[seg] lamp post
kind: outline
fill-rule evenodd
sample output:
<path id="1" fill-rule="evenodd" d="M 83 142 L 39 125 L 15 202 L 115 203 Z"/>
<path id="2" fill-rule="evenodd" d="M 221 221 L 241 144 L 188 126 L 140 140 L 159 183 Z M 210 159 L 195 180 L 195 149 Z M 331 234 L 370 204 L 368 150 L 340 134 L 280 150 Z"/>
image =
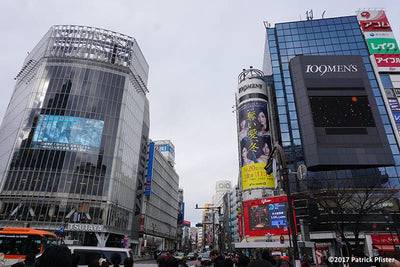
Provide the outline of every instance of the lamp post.
<path id="1" fill-rule="evenodd" d="M 273 171 L 271 170 L 273 155 L 277 150 L 279 156 L 282 167 L 281 172 L 282 170 L 283 188 L 287 197 L 288 209 L 289 217 L 290 231 L 291 237 L 293 241 L 294 255 L 294 260 L 299 259 L 299 253 L 297 241 L 297 237 L 295 223 L 296 218 L 294 216 L 293 207 L 292 203 L 293 199 L 291 194 L 289 182 L 289 176 L 288 178 L 289 171 L 286 164 L 286 160 L 285 155 L 283 149 L 279 144 L 275 144 L 273 149 L 269 156 L 267 164 L 265 167 L 265 169 L 269 175 Z"/>

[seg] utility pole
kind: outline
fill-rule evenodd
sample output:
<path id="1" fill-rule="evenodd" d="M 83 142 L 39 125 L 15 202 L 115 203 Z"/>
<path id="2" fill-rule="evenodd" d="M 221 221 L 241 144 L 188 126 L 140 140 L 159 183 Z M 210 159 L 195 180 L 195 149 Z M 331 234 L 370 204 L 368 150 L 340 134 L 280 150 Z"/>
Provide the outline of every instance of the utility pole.
<path id="1" fill-rule="evenodd" d="M 222 207 L 216 207 L 212 206 L 206 207 L 198 207 L 198 205 L 197 203 L 195 209 L 202 209 L 206 210 L 210 209 L 212 212 L 213 219 L 212 220 L 212 247 L 215 248 L 215 209 L 218 209 L 218 213 L 220 216 L 221 208 Z"/>
<path id="2" fill-rule="evenodd" d="M 287 168 L 285 155 L 283 149 L 279 144 L 275 144 L 273 149 L 269 156 L 267 164 L 265 167 L 265 169 L 269 175 L 272 171 L 271 165 L 272 167 L 273 154 L 277 151 L 280 159 L 282 175 L 283 184 L 283 188 L 286 194 L 287 198 L 288 211 L 289 215 L 290 233 L 293 243 L 294 253 L 294 258 L 293 256 L 294 261 L 299 260 L 299 252 L 297 240 L 296 228 L 295 223 L 296 219 L 294 215 L 292 202 L 293 200 L 290 189 L 289 178 L 288 176 L 289 172 L 288 168 Z"/>

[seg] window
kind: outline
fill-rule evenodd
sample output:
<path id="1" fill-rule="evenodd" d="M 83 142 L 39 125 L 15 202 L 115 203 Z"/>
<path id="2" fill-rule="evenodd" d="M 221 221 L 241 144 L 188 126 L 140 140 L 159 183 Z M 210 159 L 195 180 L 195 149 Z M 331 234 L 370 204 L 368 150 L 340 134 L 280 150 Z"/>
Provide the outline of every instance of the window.
<path id="1" fill-rule="evenodd" d="M 392 82 L 391 81 L 389 75 L 381 75 L 380 77 L 383 85 L 385 89 L 386 88 L 393 88 Z"/>

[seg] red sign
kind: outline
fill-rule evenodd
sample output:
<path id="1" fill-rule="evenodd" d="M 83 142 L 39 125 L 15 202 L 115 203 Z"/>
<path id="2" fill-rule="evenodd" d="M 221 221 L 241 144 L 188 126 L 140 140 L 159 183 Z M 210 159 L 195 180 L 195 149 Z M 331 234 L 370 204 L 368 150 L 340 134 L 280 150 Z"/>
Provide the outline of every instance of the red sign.
<path id="1" fill-rule="evenodd" d="M 325 257 L 327 257 L 329 250 L 329 248 L 327 247 L 315 247 L 315 252 L 316 264 L 318 265 L 322 265 L 324 264 L 323 261 Z"/>
<path id="2" fill-rule="evenodd" d="M 246 235 L 253 236 L 264 236 L 268 233 L 274 235 L 289 234 L 289 229 L 287 216 L 289 216 L 287 213 L 287 200 L 286 196 L 280 196 L 278 197 L 266 198 L 248 201 L 243 202 L 244 222 Z"/>
<path id="3" fill-rule="evenodd" d="M 375 244 L 386 244 L 393 245 L 393 241 L 394 239 L 394 242 L 396 245 L 400 245 L 399 239 L 397 235 L 395 234 L 393 234 L 393 239 L 392 241 L 392 235 L 388 234 L 383 234 L 381 235 L 371 235 L 372 243 Z"/>
<path id="4" fill-rule="evenodd" d="M 374 54 L 375 60 L 379 69 L 379 71 L 400 71 L 400 54 Z"/>
<path id="5" fill-rule="evenodd" d="M 375 11 L 377 10 L 372 10 L 370 11 L 365 11 L 358 14 L 358 18 L 362 27 L 363 31 L 392 31 L 392 30 L 389 23 L 385 13 L 383 10 Z"/>
<path id="6" fill-rule="evenodd" d="M 238 212 L 238 216 L 239 226 L 238 224 L 239 228 L 239 235 L 242 239 L 243 236 L 243 232 L 242 219 L 242 213 L 240 212 Z"/>

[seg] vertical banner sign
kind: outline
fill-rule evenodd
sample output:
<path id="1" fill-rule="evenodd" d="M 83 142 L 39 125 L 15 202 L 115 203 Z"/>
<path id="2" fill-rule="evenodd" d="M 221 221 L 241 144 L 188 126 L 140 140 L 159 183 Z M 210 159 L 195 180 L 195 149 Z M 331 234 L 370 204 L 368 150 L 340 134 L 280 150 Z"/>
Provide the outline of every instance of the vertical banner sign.
<path id="1" fill-rule="evenodd" d="M 264 168 L 272 149 L 271 146 L 271 140 L 268 117 L 268 110 L 267 103 L 263 101 L 253 101 L 242 105 L 239 109 L 239 122 L 238 137 L 240 144 L 240 149 L 242 172 L 242 180 L 243 190 L 260 187 L 275 188 L 275 180 L 272 174 L 268 176 Z"/>
<path id="2" fill-rule="evenodd" d="M 243 232 L 242 217 L 242 213 L 240 212 L 238 212 L 238 223 L 239 221 L 238 225 L 239 229 L 239 234 L 240 238 L 243 238 Z"/>
<path id="3" fill-rule="evenodd" d="M 151 142 L 149 148 L 149 152 L 148 167 L 146 181 L 145 190 L 145 194 L 146 196 L 150 196 L 151 192 L 151 188 L 153 171 L 154 156 L 155 144 L 154 142 Z"/>

